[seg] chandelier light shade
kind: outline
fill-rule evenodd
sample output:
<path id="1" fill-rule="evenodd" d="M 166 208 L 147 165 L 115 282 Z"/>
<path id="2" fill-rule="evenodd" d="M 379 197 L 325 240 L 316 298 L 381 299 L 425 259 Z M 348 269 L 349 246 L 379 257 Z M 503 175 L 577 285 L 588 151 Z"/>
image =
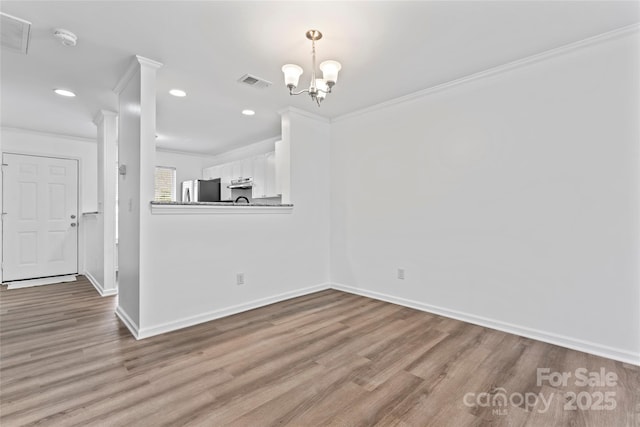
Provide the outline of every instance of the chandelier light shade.
<path id="1" fill-rule="evenodd" d="M 317 96 L 318 100 L 321 101 L 325 98 L 327 93 L 329 92 L 329 88 L 328 84 L 324 79 L 320 79 L 316 78 L 316 87 L 318 91 Z"/>
<path id="2" fill-rule="evenodd" d="M 338 74 L 341 68 L 341 65 L 338 61 L 328 60 L 321 63 L 319 67 L 323 74 L 323 78 L 329 86 L 333 86 L 337 82 Z"/>
<path id="3" fill-rule="evenodd" d="M 284 72 L 285 82 L 286 86 L 292 89 L 298 86 L 299 78 L 303 74 L 303 70 L 300 66 L 293 64 L 287 64 L 282 67 L 283 74 Z"/>
<path id="4" fill-rule="evenodd" d="M 290 95 L 299 95 L 303 93 L 308 93 L 317 104 L 319 106 L 329 92 L 330 94 L 333 87 L 336 83 L 338 78 L 338 73 L 341 69 L 341 65 L 339 62 L 332 60 L 323 61 L 319 67 L 322 72 L 322 78 L 316 78 L 316 60 L 315 41 L 322 39 L 322 33 L 317 30 L 308 30 L 305 36 L 312 42 L 312 65 L 310 83 L 309 88 L 296 92 L 293 90 L 298 86 L 300 77 L 303 73 L 303 69 L 299 66 L 294 64 L 287 64 L 282 67 L 282 71 L 284 75 L 285 84 L 289 90 Z"/>

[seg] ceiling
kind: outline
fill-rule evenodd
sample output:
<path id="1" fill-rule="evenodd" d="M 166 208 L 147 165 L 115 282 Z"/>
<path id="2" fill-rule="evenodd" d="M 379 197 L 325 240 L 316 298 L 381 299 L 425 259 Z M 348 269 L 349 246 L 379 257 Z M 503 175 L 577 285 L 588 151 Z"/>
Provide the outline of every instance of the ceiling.
<path id="1" fill-rule="evenodd" d="M 162 62 L 165 66 L 158 71 L 157 143 L 159 148 L 207 154 L 215 154 L 280 134 L 279 110 L 289 105 L 331 118 L 394 98 L 640 21 L 638 1 L 531 1 L 365 2 L 121 1 L 1 1 L 0 10 L 33 23 L 28 55 L 2 49 L 0 82 L 1 98 L 1 125 L 94 139 L 97 131 L 91 120 L 100 109 L 117 110 L 117 97 L 112 90 L 135 54 Z M 296 63 L 305 69 L 299 87 L 307 86 L 310 73 L 310 44 L 304 33 L 311 28 L 322 30 L 324 37 L 317 44 L 318 61 L 332 58 L 342 63 L 338 84 L 319 108 L 307 96 L 289 97 L 280 69 L 284 63 Z M 76 48 L 65 47 L 51 36 L 54 28 L 66 28 L 79 36 Z M 256 89 L 236 82 L 246 72 L 274 82 L 268 89 Z M 64 98 L 54 94 L 51 89 L 63 87 L 77 92 L 77 98 Z M 173 87 L 185 90 L 189 96 L 179 99 L 168 94 Z M 241 116 L 241 110 L 249 108 L 257 111 L 254 117 Z"/>

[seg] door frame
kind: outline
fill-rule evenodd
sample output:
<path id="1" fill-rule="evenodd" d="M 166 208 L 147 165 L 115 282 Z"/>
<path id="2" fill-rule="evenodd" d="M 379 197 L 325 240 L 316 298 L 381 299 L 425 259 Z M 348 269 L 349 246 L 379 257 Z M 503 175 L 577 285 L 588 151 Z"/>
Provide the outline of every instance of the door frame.
<path id="1" fill-rule="evenodd" d="M 78 165 L 78 169 L 77 182 L 78 180 L 77 195 L 78 210 L 77 221 L 78 225 L 77 242 L 77 260 L 78 272 L 75 274 L 82 274 L 84 271 L 85 252 L 84 243 L 84 223 L 82 199 L 82 194 L 83 190 L 82 185 L 83 167 L 82 158 L 73 156 L 62 156 L 49 152 L 45 153 L 41 152 L 17 151 L 4 151 L 0 152 L 0 159 L 4 165 L 4 154 L 9 154 L 29 156 L 42 157 L 70 160 L 75 160 Z M 0 261 L 3 260 L 2 250 L 4 241 L 4 222 L 2 221 L 0 225 L 1 242 L 0 247 Z M 0 176 L 0 189 L 3 189 L 4 181 L 4 172 Z M 0 200 L 1 211 L 4 212 L 4 193 Z M 4 283 L 3 276 L 3 270 L 0 268 L 0 283 Z"/>

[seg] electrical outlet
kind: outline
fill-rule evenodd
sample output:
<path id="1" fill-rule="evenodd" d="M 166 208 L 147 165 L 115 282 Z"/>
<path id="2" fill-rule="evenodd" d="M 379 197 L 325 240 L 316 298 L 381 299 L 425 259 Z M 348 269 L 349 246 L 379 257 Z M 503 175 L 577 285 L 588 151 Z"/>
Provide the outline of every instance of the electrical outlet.
<path id="1" fill-rule="evenodd" d="M 398 268 L 397 271 L 397 278 L 400 280 L 404 280 L 405 278 L 405 269 L 401 268 Z"/>
<path id="2" fill-rule="evenodd" d="M 239 285 L 244 285 L 245 282 L 244 273 L 237 273 L 236 276 L 236 284 Z"/>

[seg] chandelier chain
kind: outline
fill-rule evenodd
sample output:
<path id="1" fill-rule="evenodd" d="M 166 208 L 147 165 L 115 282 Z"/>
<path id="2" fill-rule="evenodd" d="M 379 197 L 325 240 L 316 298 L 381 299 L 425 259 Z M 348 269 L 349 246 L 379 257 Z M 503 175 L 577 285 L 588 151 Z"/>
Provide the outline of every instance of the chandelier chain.
<path id="1" fill-rule="evenodd" d="M 316 67 L 316 54 L 315 43 L 315 39 L 312 39 L 312 71 L 311 82 L 311 86 L 314 90 L 316 87 L 316 71 L 315 73 Z"/>

